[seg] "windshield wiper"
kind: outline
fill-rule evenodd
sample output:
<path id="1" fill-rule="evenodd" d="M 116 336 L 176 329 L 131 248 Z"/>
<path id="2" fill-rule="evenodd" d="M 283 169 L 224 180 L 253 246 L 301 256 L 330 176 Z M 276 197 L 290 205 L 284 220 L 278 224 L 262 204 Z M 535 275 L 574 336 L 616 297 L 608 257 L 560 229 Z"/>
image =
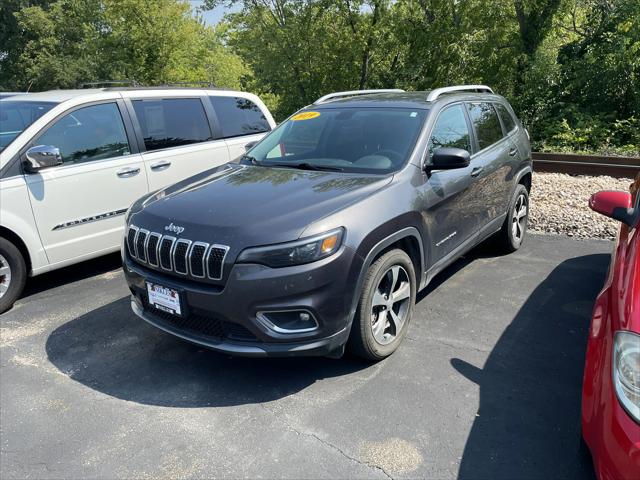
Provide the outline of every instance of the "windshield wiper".
<path id="1" fill-rule="evenodd" d="M 342 168 L 323 165 L 316 165 L 305 162 L 300 163 L 274 163 L 264 164 L 265 166 L 282 167 L 292 168 L 304 170 L 317 171 L 333 171 L 337 172 L 345 170 Z"/>
<path id="2" fill-rule="evenodd" d="M 250 155 L 245 154 L 243 155 L 242 155 L 241 159 L 250 161 L 252 165 L 262 165 L 262 163 L 260 162 L 254 157 Z"/>

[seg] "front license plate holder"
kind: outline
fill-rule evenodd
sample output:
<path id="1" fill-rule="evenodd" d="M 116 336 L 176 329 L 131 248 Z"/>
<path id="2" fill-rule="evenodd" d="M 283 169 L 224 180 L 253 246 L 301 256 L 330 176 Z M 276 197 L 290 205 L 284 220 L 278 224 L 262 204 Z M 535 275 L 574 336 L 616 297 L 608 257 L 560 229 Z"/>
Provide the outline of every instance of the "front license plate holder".
<path id="1" fill-rule="evenodd" d="M 182 305 L 180 292 L 173 288 L 168 287 L 152 282 L 146 282 L 148 299 L 149 305 L 154 308 L 163 312 L 178 316 L 182 316 L 184 311 L 184 306 Z"/>

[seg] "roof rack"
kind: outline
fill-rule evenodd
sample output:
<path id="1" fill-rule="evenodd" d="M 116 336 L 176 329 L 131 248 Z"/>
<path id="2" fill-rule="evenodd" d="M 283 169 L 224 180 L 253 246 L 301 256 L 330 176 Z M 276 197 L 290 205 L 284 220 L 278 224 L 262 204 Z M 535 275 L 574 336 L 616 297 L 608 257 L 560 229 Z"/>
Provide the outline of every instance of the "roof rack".
<path id="1" fill-rule="evenodd" d="M 427 101 L 433 101 L 440 97 L 443 94 L 454 92 L 462 91 L 468 91 L 488 93 L 494 93 L 492 89 L 485 85 L 457 85 L 447 87 L 437 88 L 429 92 L 427 97 Z"/>
<path id="2" fill-rule="evenodd" d="M 103 80 L 91 82 L 85 82 L 80 84 L 78 87 L 82 89 L 87 88 L 93 88 L 108 87 L 120 85 L 129 85 L 134 87 L 141 86 L 136 80 L 131 80 L 125 79 L 123 80 Z"/>
<path id="3" fill-rule="evenodd" d="M 184 82 L 169 82 L 165 84 L 159 86 L 182 87 L 192 86 L 207 87 L 216 88 L 216 86 L 213 82 L 205 81 L 186 81 Z"/>
<path id="4" fill-rule="evenodd" d="M 384 93 L 401 93 L 405 91 L 401 89 L 370 89 L 368 90 L 354 90 L 350 91 L 334 92 L 323 96 L 316 100 L 313 105 L 321 104 L 333 99 L 344 97 L 365 95 L 369 94 Z"/>

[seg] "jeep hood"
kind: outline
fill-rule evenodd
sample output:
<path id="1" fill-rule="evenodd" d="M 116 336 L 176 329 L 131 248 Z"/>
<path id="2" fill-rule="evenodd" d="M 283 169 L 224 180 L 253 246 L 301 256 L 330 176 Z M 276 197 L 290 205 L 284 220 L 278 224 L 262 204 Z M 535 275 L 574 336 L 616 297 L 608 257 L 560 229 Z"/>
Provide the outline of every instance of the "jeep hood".
<path id="1" fill-rule="evenodd" d="M 195 176 L 159 191 L 144 201 L 142 209 L 132 214 L 129 221 L 139 227 L 162 233 L 170 223 L 185 229 L 178 237 L 194 240 L 227 245 L 233 250 L 252 246 L 283 242 L 298 239 L 307 226 L 367 196 L 388 184 L 393 175 L 386 176 L 303 170 L 296 169 L 228 164 Z"/>

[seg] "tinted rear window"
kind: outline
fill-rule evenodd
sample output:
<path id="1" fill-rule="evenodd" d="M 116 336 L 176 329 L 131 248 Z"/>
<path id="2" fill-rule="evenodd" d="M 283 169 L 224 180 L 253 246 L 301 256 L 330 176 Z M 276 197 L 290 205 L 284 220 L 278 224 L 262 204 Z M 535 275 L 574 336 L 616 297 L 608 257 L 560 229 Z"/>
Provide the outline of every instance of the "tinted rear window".
<path id="1" fill-rule="evenodd" d="M 145 146 L 148 151 L 204 142 L 212 139 L 210 128 L 201 100 L 196 98 L 181 98 L 177 99 L 145 100 L 136 100 L 132 102 L 144 137 Z"/>
<path id="2" fill-rule="evenodd" d="M 265 116 L 258 106 L 249 100 L 244 98 L 234 97 L 212 97 L 210 99 L 215 111 L 222 130 L 223 137 L 227 138 L 255 134 L 270 131 L 270 126 Z"/>
<path id="3" fill-rule="evenodd" d="M 468 105 L 470 117 L 475 130 L 480 150 L 490 146 L 500 140 L 503 135 L 501 125 L 495 110 L 491 103 L 473 103 Z"/>
<path id="4" fill-rule="evenodd" d="M 512 131 L 516 126 L 516 124 L 511 114 L 504 105 L 500 104 L 494 104 L 499 114 L 504 126 L 507 133 Z"/>

